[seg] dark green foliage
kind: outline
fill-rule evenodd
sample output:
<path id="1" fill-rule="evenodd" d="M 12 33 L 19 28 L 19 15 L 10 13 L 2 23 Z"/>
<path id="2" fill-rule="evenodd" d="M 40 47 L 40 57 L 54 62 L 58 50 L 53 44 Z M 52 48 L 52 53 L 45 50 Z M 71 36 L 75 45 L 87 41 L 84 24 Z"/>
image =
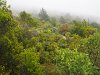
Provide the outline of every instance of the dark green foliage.
<path id="1" fill-rule="evenodd" d="M 100 43 L 100 33 L 97 33 L 92 36 L 88 38 L 88 40 L 84 46 L 85 50 L 84 51 L 88 53 L 91 60 L 93 64 L 96 68 L 97 70 L 100 69 L 100 58 L 99 60 L 100 56 L 100 45 L 99 47 Z"/>
<path id="2" fill-rule="evenodd" d="M 7 30 L 8 30 L 11 25 L 12 20 L 11 13 L 9 12 L 3 11 L 5 10 L 0 9 L 0 32 L 1 34 L 5 34 Z"/>
<path id="3" fill-rule="evenodd" d="M 80 22 L 74 21 L 73 20 L 74 26 L 73 28 L 72 26 L 71 33 L 73 34 L 77 34 L 82 37 L 89 37 L 89 35 L 93 35 L 96 31 L 96 28 L 93 28 L 89 23 L 84 20 L 82 22 L 78 21 Z"/>

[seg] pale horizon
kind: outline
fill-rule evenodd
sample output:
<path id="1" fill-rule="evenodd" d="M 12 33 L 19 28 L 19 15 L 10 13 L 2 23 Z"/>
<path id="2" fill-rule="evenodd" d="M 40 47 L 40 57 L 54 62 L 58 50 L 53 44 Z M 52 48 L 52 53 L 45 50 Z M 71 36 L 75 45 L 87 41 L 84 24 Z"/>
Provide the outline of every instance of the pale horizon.
<path id="1" fill-rule="evenodd" d="M 11 5 L 11 9 L 23 9 L 23 10 L 27 9 L 31 9 L 34 8 L 32 9 L 36 8 L 40 9 L 43 8 L 47 10 L 47 11 L 51 10 L 49 11 L 54 11 L 67 12 L 71 13 L 80 14 L 91 16 L 99 17 L 100 19 L 100 14 L 99 16 L 100 12 L 100 9 L 99 11 L 100 3 L 99 5 L 100 1 L 100 0 L 28 0 L 30 1 L 26 0 L 7 0 L 7 3 Z"/>

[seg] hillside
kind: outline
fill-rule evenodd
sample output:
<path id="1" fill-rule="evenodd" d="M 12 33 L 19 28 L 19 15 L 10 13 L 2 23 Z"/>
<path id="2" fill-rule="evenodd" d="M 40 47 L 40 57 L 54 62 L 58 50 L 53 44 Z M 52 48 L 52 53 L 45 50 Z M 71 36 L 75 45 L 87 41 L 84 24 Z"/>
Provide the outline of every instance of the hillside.
<path id="1" fill-rule="evenodd" d="M 67 16 L 67 17 L 63 15 L 58 17 L 54 16 L 50 16 L 45 9 L 42 8 L 38 14 L 38 17 L 32 15 L 27 12 L 22 10 L 23 11 L 18 14 L 18 16 L 14 16 L 9 6 L 7 6 L 5 1 L 0 0 L 0 75 L 100 75 L 100 26 L 98 23 L 94 22 L 93 23 L 87 21 L 89 20 L 77 18 L 79 19 L 73 19 Z"/>

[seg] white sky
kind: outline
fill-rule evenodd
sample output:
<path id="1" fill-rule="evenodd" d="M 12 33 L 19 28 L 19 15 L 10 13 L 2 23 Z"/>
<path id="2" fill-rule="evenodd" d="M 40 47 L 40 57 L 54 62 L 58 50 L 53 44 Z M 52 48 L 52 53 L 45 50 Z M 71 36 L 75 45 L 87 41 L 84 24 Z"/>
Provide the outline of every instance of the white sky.
<path id="1" fill-rule="evenodd" d="M 100 0 L 7 0 L 8 4 L 11 4 L 11 6 L 14 10 L 14 8 L 17 9 L 30 9 L 34 8 L 32 9 L 37 8 L 43 8 L 47 10 L 51 10 L 52 11 L 53 10 L 54 11 L 69 12 L 77 14 L 81 14 L 86 15 L 98 17 L 100 18 Z"/>

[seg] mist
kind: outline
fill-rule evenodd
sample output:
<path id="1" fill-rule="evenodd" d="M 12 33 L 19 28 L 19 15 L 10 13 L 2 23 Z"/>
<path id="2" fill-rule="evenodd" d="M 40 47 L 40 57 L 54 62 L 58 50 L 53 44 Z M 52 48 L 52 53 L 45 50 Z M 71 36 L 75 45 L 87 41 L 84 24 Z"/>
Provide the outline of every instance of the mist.
<path id="1" fill-rule="evenodd" d="M 100 18 L 100 14 L 99 16 L 100 10 L 99 11 L 100 3 L 99 5 L 100 1 L 100 0 L 7 0 L 7 4 L 10 4 L 11 6 L 12 11 L 16 11 L 16 12 L 25 10 L 26 11 L 33 13 L 36 12 L 34 13 L 38 13 L 41 8 L 47 9 L 45 10 L 50 14 L 56 14 L 56 15 L 69 13 L 72 14 L 79 16 L 84 16 L 82 17 L 88 18 L 92 17 L 94 19 L 92 20 L 97 20 L 99 23 Z"/>

